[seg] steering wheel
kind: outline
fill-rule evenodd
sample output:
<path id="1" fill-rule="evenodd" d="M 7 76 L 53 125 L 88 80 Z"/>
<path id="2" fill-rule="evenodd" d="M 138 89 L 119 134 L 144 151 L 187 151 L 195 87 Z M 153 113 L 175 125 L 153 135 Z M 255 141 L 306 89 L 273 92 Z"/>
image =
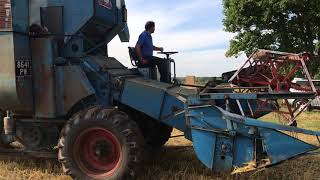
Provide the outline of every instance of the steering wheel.
<path id="1" fill-rule="evenodd" d="M 169 59 L 171 55 L 179 53 L 179 52 L 170 51 L 172 52 L 168 51 L 169 52 L 161 51 L 163 52 L 158 52 L 158 54 L 161 54 L 166 55 L 167 59 Z"/>

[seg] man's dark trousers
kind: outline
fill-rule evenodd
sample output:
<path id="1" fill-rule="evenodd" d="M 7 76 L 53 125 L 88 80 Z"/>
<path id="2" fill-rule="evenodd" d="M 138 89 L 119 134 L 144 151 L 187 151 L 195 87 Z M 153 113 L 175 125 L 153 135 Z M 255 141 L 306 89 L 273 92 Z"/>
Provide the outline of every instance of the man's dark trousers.
<path id="1" fill-rule="evenodd" d="M 160 81 L 163 82 L 170 83 L 171 81 L 171 76 L 169 68 L 170 68 L 170 62 L 166 59 L 161 58 L 153 56 L 148 56 L 150 57 L 145 57 L 145 58 L 148 62 L 149 63 L 143 66 L 148 67 L 153 67 L 157 66 L 160 73 Z M 152 78 L 156 77 L 156 74 L 152 74 Z M 157 72 L 153 72 L 151 73 L 155 73 Z"/>

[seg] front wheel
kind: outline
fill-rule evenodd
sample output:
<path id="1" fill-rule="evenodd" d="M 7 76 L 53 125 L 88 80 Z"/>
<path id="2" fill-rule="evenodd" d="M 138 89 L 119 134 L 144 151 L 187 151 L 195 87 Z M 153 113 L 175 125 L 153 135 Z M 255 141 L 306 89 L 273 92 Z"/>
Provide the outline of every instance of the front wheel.
<path id="1" fill-rule="evenodd" d="M 76 179 L 97 179 L 108 180 L 129 179 L 133 178 L 136 172 L 142 151 L 143 143 L 143 138 L 138 127 L 134 121 L 130 120 L 126 114 L 120 111 L 96 107 L 95 107 L 82 111 L 74 115 L 68 122 L 62 132 L 58 147 L 59 147 L 59 152 L 58 157 L 63 166 L 64 172 Z"/>

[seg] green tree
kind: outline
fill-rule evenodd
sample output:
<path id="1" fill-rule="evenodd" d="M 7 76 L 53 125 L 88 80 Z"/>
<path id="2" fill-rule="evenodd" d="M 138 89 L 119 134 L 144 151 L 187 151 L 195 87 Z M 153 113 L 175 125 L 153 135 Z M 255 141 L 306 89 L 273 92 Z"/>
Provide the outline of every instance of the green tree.
<path id="1" fill-rule="evenodd" d="M 230 42 L 230 48 L 225 55 L 230 56 L 237 56 L 242 53 L 251 53 L 254 49 L 259 48 L 298 53 L 306 51 L 314 54 L 312 64 L 309 68 L 313 75 L 320 74 L 320 61 L 318 57 L 320 45 L 319 46 L 320 24 L 320 4 L 319 0 L 223 0 L 224 6 L 224 22 L 225 30 L 237 34 Z"/>

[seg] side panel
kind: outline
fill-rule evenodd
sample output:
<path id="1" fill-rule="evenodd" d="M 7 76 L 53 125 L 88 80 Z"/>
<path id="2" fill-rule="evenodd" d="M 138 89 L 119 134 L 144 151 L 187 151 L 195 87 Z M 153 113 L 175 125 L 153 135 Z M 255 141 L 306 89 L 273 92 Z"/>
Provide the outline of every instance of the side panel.
<path id="1" fill-rule="evenodd" d="M 184 109 L 184 103 L 185 99 L 178 93 L 184 90 L 180 88 L 176 89 L 170 88 L 172 85 L 151 80 L 147 80 L 140 78 L 135 79 L 129 79 L 125 81 L 121 95 L 119 101 L 124 104 L 138 111 L 142 112 L 159 121 L 161 121 L 182 131 L 186 131 L 186 121 Z"/>
<path id="2" fill-rule="evenodd" d="M 82 27 L 91 19 L 94 14 L 94 2 L 91 0 L 82 1 L 79 4 L 79 0 L 67 0 L 69 1 L 64 1 L 64 30 L 65 34 L 70 34 L 68 35 L 75 34 Z"/>
<path id="3" fill-rule="evenodd" d="M 41 7 L 56 6 L 62 6 L 63 4 L 63 0 L 29 0 L 30 15 L 29 20 L 30 20 L 30 24 L 28 25 L 35 24 L 40 24 L 41 22 L 40 9 Z"/>
<path id="4" fill-rule="evenodd" d="M 29 9 L 28 0 L 11 0 L 12 10 L 13 30 L 16 32 L 26 32 L 28 31 L 29 23 L 29 18 L 28 20 L 29 14 Z"/>
<path id="5" fill-rule="evenodd" d="M 234 149 L 233 147 L 234 158 L 233 165 L 236 167 L 241 167 L 246 165 L 244 163 L 250 162 L 254 162 L 255 160 L 255 143 L 253 138 L 249 138 L 244 136 L 239 135 L 235 138 L 234 143 Z"/>
<path id="6" fill-rule="evenodd" d="M 52 7 L 45 7 L 41 8 L 41 24 L 42 26 L 47 28 L 50 33 L 55 34 L 60 34 L 60 35 L 64 34 L 63 19 L 63 7 L 61 6 L 56 6 Z M 64 36 L 54 36 L 56 37 L 51 37 L 51 39 L 56 41 L 57 45 L 57 50 L 59 54 L 63 47 Z"/>
<path id="7" fill-rule="evenodd" d="M 117 13 L 116 15 L 117 10 L 116 1 L 114 0 L 107 0 L 109 1 L 103 0 L 95 0 L 95 17 L 102 22 L 107 26 L 111 27 L 115 26 L 118 20 L 117 17 Z"/>
<path id="8" fill-rule="evenodd" d="M 66 115 L 73 106 L 81 100 L 91 95 L 95 94 L 95 90 L 94 89 L 87 78 L 86 75 L 79 66 L 61 66 L 56 68 L 56 83 L 55 81 L 56 87 L 56 98 L 57 96 L 56 102 L 57 114 L 58 116 L 62 116 Z"/>
<path id="9" fill-rule="evenodd" d="M 19 34 L 17 33 L 13 33 L 14 41 L 14 57 L 13 61 L 15 61 L 16 76 L 17 86 L 17 93 L 20 103 L 17 107 L 13 107 L 12 110 L 26 113 L 27 112 L 33 112 L 33 91 L 32 76 L 32 72 L 30 44 L 30 38 L 26 35 Z M 27 32 L 29 25 L 28 16 L 29 18 L 29 13 L 28 0 L 11 0 L 12 8 L 13 31 L 18 32 Z"/>
<path id="10" fill-rule="evenodd" d="M 7 109 L 11 107 L 13 107 L 20 104 L 17 94 L 16 87 L 15 65 L 14 56 L 13 33 L 10 33 L 0 32 L 0 46 L 1 44 L 0 53 L 0 64 L 1 62 L 0 69 L 0 108 L 3 109 Z"/>
<path id="11" fill-rule="evenodd" d="M 24 112 L 33 110 L 33 94 L 32 65 L 32 61 L 30 49 L 30 38 L 27 36 L 18 34 L 14 34 L 14 49 L 15 59 L 14 57 L 16 73 L 17 88 L 17 92 L 20 102 L 20 106 L 11 110 L 23 111 Z"/>
<path id="12" fill-rule="evenodd" d="M 8 0 L 6 1 L 0 1 L 0 10 L 1 14 L 0 21 L 0 45 L 1 43 L 0 53 L 0 108 L 5 110 L 9 109 L 18 112 L 32 112 L 33 106 L 31 61 L 30 48 L 30 41 L 28 36 L 12 32 L 12 31 L 19 32 L 25 32 L 28 28 L 28 0 Z"/>
<path id="13" fill-rule="evenodd" d="M 53 51 L 52 44 L 51 40 L 43 38 L 37 38 L 32 40 L 33 75 L 34 85 L 35 110 L 35 116 L 45 118 L 54 118 L 56 113 L 55 104 L 55 87 L 54 78 L 53 55 Z"/>
<path id="14" fill-rule="evenodd" d="M 165 93 L 162 89 L 149 86 L 145 86 L 141 84 L 134 82 L 130 81 L 126 81 L 125 84 L 121 99 L 121 102 L 137 110 L 139 110 L 156 119 L 160 118 L 161 109 Z"/>

